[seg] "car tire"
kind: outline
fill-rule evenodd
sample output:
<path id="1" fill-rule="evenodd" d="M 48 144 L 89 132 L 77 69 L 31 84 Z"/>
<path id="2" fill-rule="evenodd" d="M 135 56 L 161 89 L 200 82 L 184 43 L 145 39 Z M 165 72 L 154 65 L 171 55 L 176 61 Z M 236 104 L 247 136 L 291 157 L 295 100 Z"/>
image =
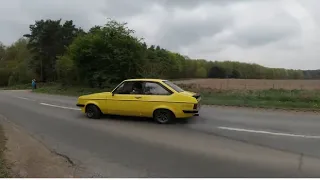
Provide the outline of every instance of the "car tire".
<path id="1" fill-rule="evenodd" d="M 99 119 L 101 116 L 101 112 L 99 108 L 95 105 L 89 104 L 91 105 L 87 105 L 86 108 L 86 116 L 91 119 Z"/>
<path id="2" fill-rule="evenodd" d="M 155 111 L 154 110 L 153 117 L 153 118 L 157 123 L 162 124 L 167 124 L 172 123 L 175 118 L 175 115 L 170 110 L 164 109 L 159 109 Z"/>

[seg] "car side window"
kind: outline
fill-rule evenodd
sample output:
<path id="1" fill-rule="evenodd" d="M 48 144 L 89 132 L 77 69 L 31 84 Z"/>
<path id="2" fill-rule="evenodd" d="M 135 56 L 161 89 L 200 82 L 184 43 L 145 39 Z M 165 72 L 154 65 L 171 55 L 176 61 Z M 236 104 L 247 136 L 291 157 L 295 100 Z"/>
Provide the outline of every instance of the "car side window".
<path id="1" fill-rule="evenodd" d="M 140 82 L 132 82 L 128 81 L 130 82 L 125 82 L 121 85 L 115 90 L 115 94 L 143 94 L 143 92 L 142 83 Z"/>
<path id="2" fill-rule="evenodd" d="M 117 88 L 114 93 L 117 94 L 130 94 L 130 92 L 132 89 L 132 83 L 130 82 L 125 82 Z"/>
<path id="3" fill-rule="evenodd" d="M 158 83 L 150 82 L 146 82 L 145 85 L 144 90 L 146 95 L 169 95 L 172 94 L 160 85 Z"/>

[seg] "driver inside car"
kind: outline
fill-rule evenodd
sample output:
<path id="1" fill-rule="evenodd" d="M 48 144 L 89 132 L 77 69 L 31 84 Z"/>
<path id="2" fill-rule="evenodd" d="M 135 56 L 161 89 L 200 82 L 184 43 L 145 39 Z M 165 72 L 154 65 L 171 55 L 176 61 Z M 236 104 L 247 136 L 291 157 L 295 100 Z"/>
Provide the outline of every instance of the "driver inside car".
<path id="1" fill-rule="evenodd" d="M 142 84 L 138 82 L 133 85 L 133 89 L 131 93 L 132 94 L 142 94 L 143 92 L 142 88 Z"/>

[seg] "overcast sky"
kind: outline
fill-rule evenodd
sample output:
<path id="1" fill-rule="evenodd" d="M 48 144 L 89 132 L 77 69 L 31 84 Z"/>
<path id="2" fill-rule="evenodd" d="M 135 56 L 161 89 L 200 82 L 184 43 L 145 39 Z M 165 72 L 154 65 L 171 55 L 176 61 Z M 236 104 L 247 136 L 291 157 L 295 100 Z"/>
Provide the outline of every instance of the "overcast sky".
<path id="1" fill-rule="evenodd" d="M 298 69 L 320 69 L 320 10 L 320 0 L 90 0 L 0 0 L 0 41 L 7 45 L 13 42 L 24 34 L 29 32 L 29 24 L 33 24 L 35 20 L 51 18 L 55 19 L 74 20 L 75 24 L 87 29 L 95 25 L 105 24 L 107 18 L 112 18 L 124 22 L 128 22 L 129 27 L 135 30 L 137 36 L 144 37 L 148 44 L 158 44 L 167 49 L 179 52 L 192 58 L 200 58 L 210 60 L 231 60 L 254 63 L 272 67 L 280 67 Z"/>

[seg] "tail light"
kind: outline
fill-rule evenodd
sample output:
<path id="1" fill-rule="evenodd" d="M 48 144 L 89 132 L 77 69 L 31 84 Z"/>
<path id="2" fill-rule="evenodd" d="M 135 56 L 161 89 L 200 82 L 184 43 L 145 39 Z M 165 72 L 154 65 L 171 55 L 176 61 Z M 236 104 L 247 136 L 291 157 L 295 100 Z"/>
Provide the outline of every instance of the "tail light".
<path id="1" fill-rule="evenodd" d="M 194 105 L 193 109 L 197 109 L 198 105 L 199 104 L 194 104 Z"/>
<path id="2" fill-rule="evenodd" d="M 197 93 L 198 94 L 193 95 L 193 97 L 197 99 L 201 97 L 201 95 Z"/>

